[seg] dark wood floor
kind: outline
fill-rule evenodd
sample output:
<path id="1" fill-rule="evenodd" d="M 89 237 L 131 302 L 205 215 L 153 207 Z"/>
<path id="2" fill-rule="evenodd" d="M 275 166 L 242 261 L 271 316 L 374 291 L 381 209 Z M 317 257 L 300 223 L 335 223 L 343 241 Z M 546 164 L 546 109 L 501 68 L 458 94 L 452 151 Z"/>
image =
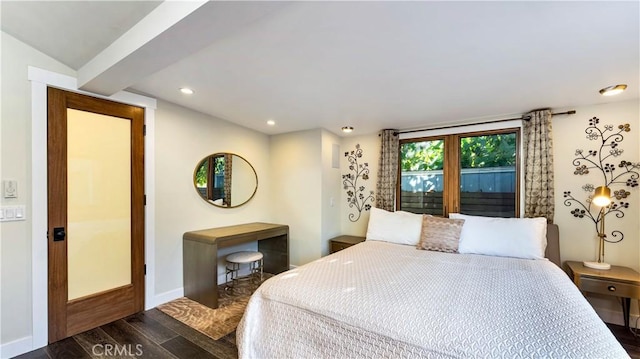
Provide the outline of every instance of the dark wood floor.
<path id="1" fill-rule="evenodd" d="M 134 357 L 145 358 L 186 358 L 190 359 L 209 358 L 237 358 L 237 349 L 235 345 L 235 332 L 228 335 L 216 341 L 202 334 L 157 310 L 152 309 L 55 343 L 48 346 L 20 356 L 18 358 L 67 359 L 80 358 L 130 358 Z M 609 324 L 607 325 L 632 358 L 640 359 L 640 338 L 636 338 L 628 330 L 621 326 Z"/>
<path id="2" fill-rule="evenodd" d="M 26 354 L 22 355 L 16 358 L 32 358 L 53 359 L 62 358 L 66 359 L 81 358 L 185 358 L 194 359 L 217 358 L 221 359 L 238 358 L 234 332 L 216 341 L 182 323 L 155 309 L 151 309 L 145 312 L 137 314 L 63 340 Z"/>
<path id="3" fill-rule="evenodd" d="M 636 359 L 640 359 L 640 337 L 636 337 L 627 329 L 622 326 L 611 324 L 607 324 L 607 325 L 617 339 L 622 345 L 625 349 L 631 358 Z M 640 329 L 637 330 L 638 334 L 640 334 Z"/>

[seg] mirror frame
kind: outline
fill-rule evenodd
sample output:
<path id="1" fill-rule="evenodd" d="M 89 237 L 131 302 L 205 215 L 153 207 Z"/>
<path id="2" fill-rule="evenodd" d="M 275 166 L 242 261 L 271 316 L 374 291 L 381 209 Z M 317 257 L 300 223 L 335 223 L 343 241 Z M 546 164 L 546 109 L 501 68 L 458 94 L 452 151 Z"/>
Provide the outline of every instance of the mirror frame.
<path id="1" fill-rule="evenodd" d="M 228 209 L 232 208 L 236 208 L 246 204 L 254 197 L 257 191 L 258 187 L 258 178 L 257 173 L 255 169 L 251 163 L 243 157 L 235 153 L 229 152 L 215 152 L 204 157 L 198 162 L 194 170 L 192 178 L 193 178 L 193 186 L 199 198 L 200 198 L 207 203 L 215 207 L 220 208 Z M 208 159 L 217 155 L 225 155 L 227 154 L 238 157 L 245 161 L 249 166 L 252 170 L 255 177 L 255 187 L 250 197 L 243 202 L 239 204 L 232 206 L 223 206 L 217 205 L 202 196 L 197 186 L 196 177 L 198 170 L 201 166 L 204 161 Z"/>

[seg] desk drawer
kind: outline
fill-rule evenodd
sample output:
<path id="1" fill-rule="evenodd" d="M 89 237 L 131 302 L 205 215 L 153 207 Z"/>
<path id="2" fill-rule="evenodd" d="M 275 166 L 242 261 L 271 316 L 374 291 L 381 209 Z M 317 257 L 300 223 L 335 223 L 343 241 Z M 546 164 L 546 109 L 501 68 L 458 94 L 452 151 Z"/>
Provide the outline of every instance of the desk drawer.
<path id="1" fill-rule="evenodd" d="M 336 252 L 344 249 L 349 247 L 353 245 L 353 244 L 348 243 L 334 242 L 332 240 L 331 245 L 331 253 L 335 253 Z"/>
<path id="2" fill-rule="evenodd" d="M 588 278 L 581 278 L 581 290 L 583 291 L 608 295 L 612 295 L 620 297 L 633 298 L 640 298 L 640 286 L 626 283 L 620 283 L 620 282 L 604 280 Z"/>

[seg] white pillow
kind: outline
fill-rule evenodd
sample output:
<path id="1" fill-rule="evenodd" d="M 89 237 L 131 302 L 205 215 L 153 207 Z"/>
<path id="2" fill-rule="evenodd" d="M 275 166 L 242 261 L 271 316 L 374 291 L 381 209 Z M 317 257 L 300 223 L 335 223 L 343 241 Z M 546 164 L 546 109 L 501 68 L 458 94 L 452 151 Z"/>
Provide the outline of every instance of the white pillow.
<path id="1" fill-rule="evenodd" d="M 473 216 L 456 213 L 450 213 L 449 218 L 464 219 L 458 251 L 462 253 L 478 254 L 529 259 L 544 259 L 547 244 L 546 235 L 547 218 L 501 218 Z"/>
<path id="2" fill-rule="evenodd" d="M 415 246 L 419 242 L 421 233 L 422 223 L 422 215 L 402 211 L 392 212 L 372 207 L 370 213 L 366 237 L 366 240 L 371 240 L 384 241 L 393 243 L 411 245 Z"/>

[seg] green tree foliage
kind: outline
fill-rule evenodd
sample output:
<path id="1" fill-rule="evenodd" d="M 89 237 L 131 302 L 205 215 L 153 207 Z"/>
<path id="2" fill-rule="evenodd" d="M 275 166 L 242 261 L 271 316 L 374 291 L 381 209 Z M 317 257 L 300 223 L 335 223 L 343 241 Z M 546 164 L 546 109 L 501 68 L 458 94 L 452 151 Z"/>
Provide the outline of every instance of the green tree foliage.
<path id="1" fill-rule="evenodd" d="M 461 145 L 462 149 L 461 154 L 461 168 L 473 168 L 492 167 L 515 166 L 516 162 L 516 138 L 515 134 L 499 134 L 494 135 L 471 137 L 461 138 Z"/>
<path id="2" fill-rule="evenodd" d="M 516 162 L 516 134 L 497 134 L 495 135 L 490 135 L 461 138 L 460 142 L 461 150 L 461 168 L 475 168 L 490 167 L 515 166 Z M 443 169 L 444 149 L 444 140 L 435 140 L 433 141 L 412 142 L 401 144 L 401 165 L 402 171 L 412 171 L 439 170 Z"/>
<path id="3" fill-rule="evenodd" d="M 443 169 L 443 162 L 444 140 L 436 140 L 434 141 L 410 142 L 402 144 L 400 150 L 402 171 L 414 171 L 437 170 Z"/>
<path id="4" fill-rule="evenodd" d="M 196 172 L 196 183 L 198 187 L 206 187 L 207 182 L 208 160 L 207 158 L 200 163 L 200 166 Z"/>
<path id="5" fill-rule="evenodd" d="M 198 187 L 206 187 L 207 185 L 209 162 L 208 162 L 211 157 L 208 157 L 201 162 L 200 166 L 196 172 L 195 177 L 196 183 Z M 215 166 L 214 171 L 215 169 L 216 174 L 220 174 L 224 173 L 225 164 L 224 163 L 224 156 L 213 156 Z"/>

